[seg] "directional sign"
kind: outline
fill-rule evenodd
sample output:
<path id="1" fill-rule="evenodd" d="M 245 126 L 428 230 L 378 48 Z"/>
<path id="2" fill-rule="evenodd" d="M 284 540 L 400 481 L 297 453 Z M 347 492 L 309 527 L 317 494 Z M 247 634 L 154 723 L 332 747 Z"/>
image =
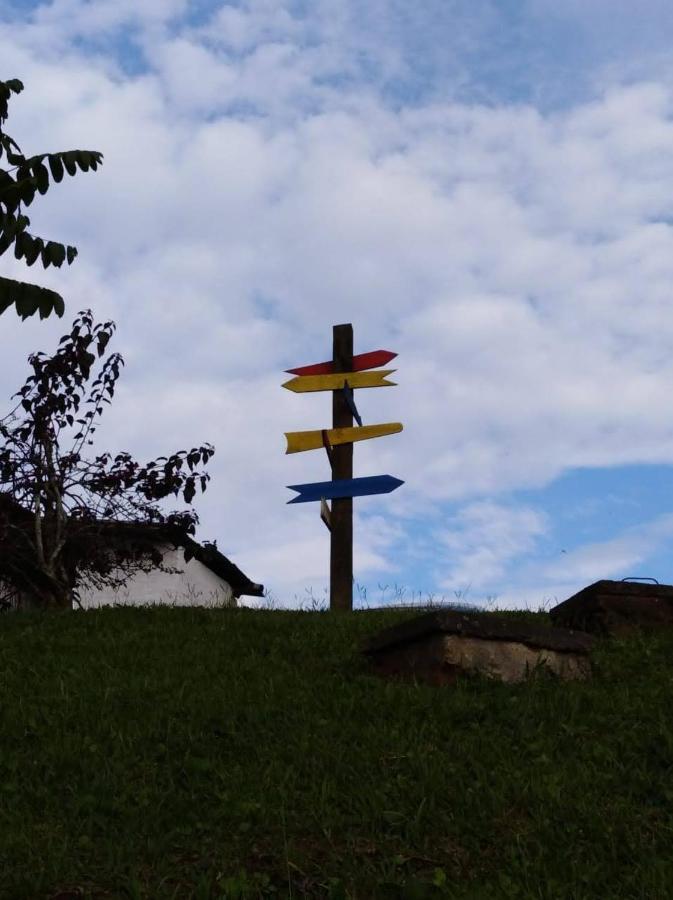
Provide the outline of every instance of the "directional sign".
<path id="1" fill-rule="evenodd" d="M 385 350 L 377 350 L 366 353 L 353 356 L 353 371 L 360 371 L 384 365 L 399 354 Z M 328 374 L 333 373 L 333 360 L 324 362 L 300 367 L 284 371 L 290 374 L 301 376 Z"/>
<path id="2" fill-rule="evenodd" d="M 331 524 L 331 511 L 326 501 L 323 496 L 321 499 L 321 509 L 320 513 L 322 521 L 324 522 L 330 532 L 332 531 Z"/>
<path id="3" fill-rule="evenodd" d="M 402 431 L 402 424 L 397 422 L 363 426 L 362 419 L 355 402 L 355 389 L 393 386 L 397 383 L 386 380 L 396 369 L 382 369 L 398 354 L 387 350 L 377 350 L 355 355 L 352 323 L 345 323 L 332 326 L 332 359 L 286 370 L 293 377 L 281 386 L 296 393 L 332 391 L 332 427 L 307 431 L 285 432 L 287 443 L 286 454 L 325 448 L 332 480 L 287 486 L 298 494 L 287 502 L 291 504 L 320 501 L 320 517 L 330 533 L 330 610 L 352 610 L 353 566 L 353 504 L 350 498 L 392 492 L 405 482 L 389 475 L 353 478 L 353 443 Z"/>
<path id="4" fill-rule="evenodd" d="M 399 432 L 403 430 L 402 423 L 383 423 L 366 426 L 338 428 L 326 430 L 326 435 L 331 445 L 336 445 L 374 438 Z M 307 430 L 309 431 L 286 432 L 287 446 L 286 454 L 323 448 L 322 430 Z"/>
<path id="5" fill-rule="evenodd" d="M 370 372 L 349 372 L 334 374 L 328 374 L 308 376 L 298 376 L 283 383 L 282 387 L 295 392 L 311 392 L 343 389 L 347 380 L 350 388 L 370 388 L 382 386 L 396 386 L 394 382 L 387 381 L 385 377 L 397 370 L 377 370 Z"/>
<path id="6" fill-rule="evenodd" d="M 334 479 L 330 481 L 286 486 L 292 489 L 298 491 L 300 495 L 287 502 L 289 504 L 316 501 L 323 499 L 361 496 L 392 492 L 405 482 L 390 475 L 372 476 L 350 479 Z"/>
<path id="7" fill-rule="evenodd" d="M 327 430 L 323 429 L 320 433 L 323 446 L 326 451 L 330 465 L 330 467 L 334 472 L 334 458 L 333 451 L 331 443 L 329 439 Z"/>
<path id="8" fill-rule="evenodd" d="M 352 415 L 355 419 L 360 427 L 362 426 L 362 420 L 357 409 L 354 401 L 353 390 L 350 386 L 347 379 L 343 388 L 342 387 L 342 392 Z"/>

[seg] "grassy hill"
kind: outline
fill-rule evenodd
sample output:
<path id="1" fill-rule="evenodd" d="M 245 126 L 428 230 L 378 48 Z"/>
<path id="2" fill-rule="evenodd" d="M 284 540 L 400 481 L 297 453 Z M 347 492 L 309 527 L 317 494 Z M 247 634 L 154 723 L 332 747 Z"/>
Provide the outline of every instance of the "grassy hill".
<path id="1" fill-rule="evenodd" d="M 269 898 L 492 898 L 665 900 L 673 896 L 673 633 L 601 641 L 592 654 L 593 678 L 586 682 L 557 682 L 550 676 L 519 685 L 463 678 L 454 689 L 389 682 L 370 674 L 357 646 L 367 634 L 418 614 L 418 610 L 373 610 L 352 612 L 119 607 L 59 614 L 9 613 L 0 616 L 0 897 L 18 900 L 89 898 Z M 545 622 L 547 613 L 499 613 Z"/>

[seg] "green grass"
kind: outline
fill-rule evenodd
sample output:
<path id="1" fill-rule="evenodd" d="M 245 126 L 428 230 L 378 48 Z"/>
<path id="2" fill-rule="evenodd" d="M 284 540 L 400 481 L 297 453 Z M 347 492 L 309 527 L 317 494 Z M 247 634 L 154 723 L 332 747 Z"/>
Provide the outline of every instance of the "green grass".
<path id="1" fill-rule="evenodd" d="M 0 898 L 14 900 L 89 898 L 359 898 L 470 898 L 665 899 L 673 897 L 673 728 L 671 714 L 673 635 L 667 632 L 599 642 L 592 654 L 593 678 L 586 682 L 558 682 L 550 675 L 517 685 L 462 678 L 453 689 L 388 681 L 370 674 L 357 646 L 367 634 L 418 614 L 415 610 L 388 609 L 336 614 L 324 610 L 222 609 L 111 607 L 70 613 L 13 612 L 0 616 Z M 547 612 L 494 612 L 548 623 Z"/>

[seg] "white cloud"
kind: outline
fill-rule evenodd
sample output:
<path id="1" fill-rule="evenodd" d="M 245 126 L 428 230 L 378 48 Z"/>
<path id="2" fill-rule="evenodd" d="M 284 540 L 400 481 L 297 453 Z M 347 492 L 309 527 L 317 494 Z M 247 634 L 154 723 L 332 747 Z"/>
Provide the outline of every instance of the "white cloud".
<path id="1" fill-rule="evenodd" d="M 140 3 L 135 0 L 68 0 L 52 0 L 49 4 L 42 4 L 33 12 L 32 25 L 40 34 L 40 29 L 49 30 L 52 36 L 62 34 L 62 30 L 68 27 L 71 37 L 98 35 L 112 28 L 128 25 L 151 25 L 159 23 L 165 23 L 186 12 L 189 6 L 188 0 L 144 0 Z"/>
<path id="2" fill-rule="evenodd" d="M 96 452 L 128 450 L 142 462 L 208 441 L 216 446 L 207 493 L 195 499 L 204 538 L 214 538 L 244 571 L 283 597 L 329 573 L 329 538 L 313 504 L 286 507 L 288 484 L 328 478 L 324 454 L 284 455 L 284 431 L 328 425 L 331 407 L 325 395 L 293 395 L 281 389 L 285 368 L 329 358 L 332 324 L 353 321 L 357 352 L 384 347 L 398 352 L 395 390 L 357 393 L 363 421 L 403 421 L 401 435 L 356 445 L 356 475 L 386 472 L 406 480 L 399 492 L 355 503 L 356 566 L 361 574 L 399 566 L 399 548 L 430 550 L 438 589 L 466 580 L 485 587 L 505 581 L 550 527 L 541 509 L 503 505 L 496 498 L 509 491 L 543 487 L 570 467 L 673 459 L 673 430 L 662 418 L 672 374 L 669 299 L 672 276 L 673 133 L 670 117 L 673 94 L 664 82 L 619 87 L 588 104 L 545 114 L 523 105 L 484 106 L 450 103 L 391 108 L 369 85 L 329 83 L 329 73 L 356 71 L 335 38 L 353 25 L 346 15 L 330 27 L 318 14 L 312 29 L 275 3 L 222 8 L 213 23 L 168 34 L 163 27 L 185 4 L 92 5 L 80 33 L 133 24 L 152 27 L 142 40 L 154 72 L 126 79 L 99 55 L 97 64 L 73 51 L 53 59 L 42 49 L 67 46 L 66 25 L 78 6 L 61 3 L 40 12 L 33 25 L 0 25 L 9 77 L 22 77 L 27 90 L 12 101 L 6 129 L 28 153 L 77 147 L 102 150 L 106 159 L 100 172 L 65 179 L 29 209 L 33 232 L 78 245 L 81 254 L 71 268 L 45 272 L 3 257 L 3 273 L 54 287 L 67 298 L 65 319 L 23 322 L 4 313 L 0 383 L 7 400 L 29 373 L 25 357 L 36 348 L 51 352 L 79 309 L 92 307 L 96 321 L 113 318 L 119 326 L 110 350 L 126 359 L 115 398 L 98 427 Z M 456 530 L 415 531 L 409 521 L 458 502 Z M 590 546 L 563 563 L 580 578 L 611 559 Z M 534 577 L 556 579 L 557 572 L 537 570 Z M 209 117 L 239 104 L 237 114 Z"/>
<path id="3" fill-rule="evenodd" d="M 287 39 L 299 39 L 306 29 L 301 21 L 293 17 L 289 10 L 270 0 L 250 0 L 238 6 L 223 5 L 215 11 L 207 24 L 193 29 L 193 33 L 203 40 L 240 53 L 253 50 L 261 44 Z"/>

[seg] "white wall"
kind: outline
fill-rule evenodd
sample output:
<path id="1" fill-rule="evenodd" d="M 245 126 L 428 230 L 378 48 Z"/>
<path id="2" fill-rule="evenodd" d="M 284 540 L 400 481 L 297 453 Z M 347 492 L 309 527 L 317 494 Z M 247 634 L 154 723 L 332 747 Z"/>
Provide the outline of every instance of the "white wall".
<path id="1" fill-rule="evenodd" d="M 136 572 L 128 580 L 125 586 L 115 590 L 109 587 L 99 590 L 92 586 L 87 586 L 84 580 L 78 585 L 80 600 L 83 608 L 97 608 L 104 605 L 121 604 L 127 605 L 162 604 L 185 606 L 238 606 L 230 585 L 193 557 L 187 564 L 184 560 L 184 548 L 168 545 L 159 547 L 164 553 L 162 565 L 184 570 L 184 574 L 167 574 L 157 568 L 150 572 Z M 75 602 L 72 607 L 78 608 Z"/>

